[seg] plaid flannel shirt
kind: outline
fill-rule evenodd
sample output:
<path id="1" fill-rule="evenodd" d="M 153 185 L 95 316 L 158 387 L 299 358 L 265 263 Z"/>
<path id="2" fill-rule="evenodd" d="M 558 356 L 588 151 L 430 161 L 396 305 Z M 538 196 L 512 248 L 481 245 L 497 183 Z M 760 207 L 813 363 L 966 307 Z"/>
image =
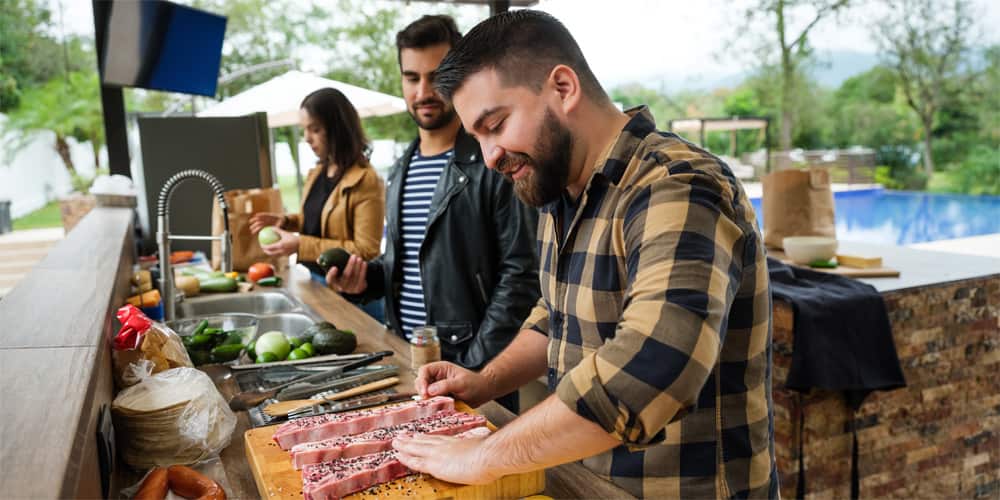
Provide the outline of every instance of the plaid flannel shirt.
<path id="1" fill-rule="evenodd" d="M 596 423 L 622 442 L 622 446 L 583 461 L 585 466 L 637 496 L 671 498 L 778 497 L 778 480 L 775 466 L 771 390 L 771 306 L 765 252 L 750 201 L 728 167 L 718 158 L 670 133 L 658 132 L 648 110 L 641 108 L 630 110 L 631 119 L 587 183 L 564 241 L 559 241 L 560 201 L 541 208 L 538 231 L 542 297 L 523 326 L 548 335 L 549 386 L 570 409 Z"/>

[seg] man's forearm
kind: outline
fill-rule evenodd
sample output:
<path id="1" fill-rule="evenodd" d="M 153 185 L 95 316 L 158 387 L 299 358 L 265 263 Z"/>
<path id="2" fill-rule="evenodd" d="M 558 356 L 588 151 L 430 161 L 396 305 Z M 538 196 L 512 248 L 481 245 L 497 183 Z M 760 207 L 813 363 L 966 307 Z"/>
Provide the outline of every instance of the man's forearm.
<path id="1" fill-rule="evenodd" d="M 512 392 L 544 374 L 547 367 L 547 360 L 548 338 L 537 331 L 528 329 L 520 331 L 511 344 L 480 371 L 492 383 L 495 398 Z"/>
<path id="2" fill-rule="evenodd" d="M 542 402 L 501 429 L 486 440 L 482 454 L 483 466 L 502 475 L 520 473 L 550 467 L 596 455 L 621 444 L 595 423 L 576 414 L 553 394 Z"/>

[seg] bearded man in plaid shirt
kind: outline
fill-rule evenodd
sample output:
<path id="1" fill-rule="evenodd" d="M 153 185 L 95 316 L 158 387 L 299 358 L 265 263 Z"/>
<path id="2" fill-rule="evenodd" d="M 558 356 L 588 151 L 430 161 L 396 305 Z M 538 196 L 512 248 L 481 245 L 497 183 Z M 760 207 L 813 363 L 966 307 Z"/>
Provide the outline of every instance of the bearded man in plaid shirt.
<path id="1" fill-rule="evenodd" d="M 446 362 L 423 366 L 416 387 L 425 396 L 451 394 L 476 406 L 545 375 L 554 394 L 493 435 L 478 440 L 426 435 L 394 441 L 404 465 L 456 483 L 487 483 L 501 476 L 577 461 L 636 496 L 664 498 L 778 498 L 771 392 L 771 306 L 765 254 L 751 202 L 729 168 L 715 156 L 670 133 L 659 132 L 645 107 L 619 112 L 598 83 L 572 36 L 558 20 L 542 12 L 523 10 L 490 17 L 467 34 L 442 61 L 435 78 L 436 89 L 452 101 L 467 131 L 479 139 L 486 165 L 506 175 L 523 201 L 539 208 L 538 243 L 542 296 L 513 343 L 478 374 Z M 669 57 L 670 51 L 636 47 L 635 57 Z"/>

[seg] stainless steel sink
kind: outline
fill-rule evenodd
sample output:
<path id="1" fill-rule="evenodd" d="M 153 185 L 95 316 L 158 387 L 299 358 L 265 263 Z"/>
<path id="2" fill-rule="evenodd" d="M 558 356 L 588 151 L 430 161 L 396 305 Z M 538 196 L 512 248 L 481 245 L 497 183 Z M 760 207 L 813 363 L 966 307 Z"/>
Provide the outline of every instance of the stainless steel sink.
<path id="1" fill-rule="evenodd" d="M 317 320 L 310 315 L 299 312 L 264 315 L 258 316 L 258 335 L 275 330 L 280 331 L 287 336 L 298 337 L 307 328 L 313 325 Z"/>
<path id="2" fill-rule="evenodd" d="M 178 319 L 213 314 L 238 312 L 259 315 L 272 314 L 302 310 L 302 306 L 283 292 L 256 292 L 254 293 L 207 295 L 185 300 L 176 305 L 176 315 Z"/>

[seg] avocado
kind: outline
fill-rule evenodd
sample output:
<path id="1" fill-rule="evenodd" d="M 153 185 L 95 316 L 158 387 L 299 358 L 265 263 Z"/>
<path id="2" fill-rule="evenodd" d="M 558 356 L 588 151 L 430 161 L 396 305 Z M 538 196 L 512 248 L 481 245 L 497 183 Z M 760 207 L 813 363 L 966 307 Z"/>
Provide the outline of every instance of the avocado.
<path id="1" fill-rule="evenodd" d="M 327 273 L 331 267 L 336 267 L 338 272 L 342 271 L 347 264 L 351 254 L 342 248 L 332 248 L 323 252 L 317 259 L 316 263 Z"/>
<path id="2" fill-rule="evenodd" d="M 322 328 L 313 335 L 311 343 L 316 353 L 321 355 L 334 354 L 340 355 L 349 354 L 353 352 L 357 346 L 357 341 L 356 336 L 352 333 L 329 328 Z"/>

